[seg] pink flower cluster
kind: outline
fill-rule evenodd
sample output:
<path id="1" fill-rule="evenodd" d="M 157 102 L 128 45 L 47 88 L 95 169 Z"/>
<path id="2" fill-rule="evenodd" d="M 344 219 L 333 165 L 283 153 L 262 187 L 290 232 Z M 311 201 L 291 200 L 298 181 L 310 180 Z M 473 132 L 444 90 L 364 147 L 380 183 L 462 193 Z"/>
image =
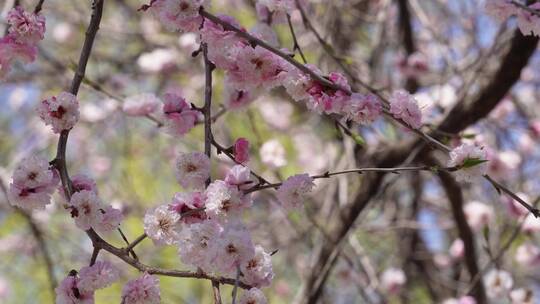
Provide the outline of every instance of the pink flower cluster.
<path id="1" fill-rule="evenodd" d="M 130 304 L 157 304 L 161 303 L 161 296 L 159 286 L 159 279 L 156 277 L 145 272 L 141 277 L 130 281 L 125 284 L 122 290 L 121 303 Z"/>
<path id="2" fill-rule="evenodd" d="M 100 232 L 109 232 L 117 228 L 123 219 L 123 215 L 121 211 L 109 205 L 104 205 L 98 196 L 96 191 L 90 190 L 83 190 L 73 193 L 68 208 L 69 209 L 77 227 L 83 230 L 94 229 Z"/>
<path id="3" fill-rule="evenodd" d="M 41 15 L 24 11 L 21 6 L 14 8 L 8 13 L 7 20 L 9 27 L 7 35 L 0 40 L 0 79 L 4 78 L 10 70 L 13 63 L 18 60 L 27 63 L 34 61 L 37 53 L 37 43 L 44 38 L 45 26 L 45 18 Z"/>
<path id="4" fill-rule="evenodd" d="M 313 180 L 308 174 L 300 174 L 288 178 L 278 189 L 277 196 L 279 200 L 285 209 L 289 210 L 294 209 L 298 209 L 301 207 L 306 196 L 312 189 L 314 185 Z"/>
<path id="5" fill-rule="evenodd" d="M 83 267 L 79 272 L 73 271 L 63 280 L 55 290 L 57 304 L 71 304 L 75 303 L 88 304 L 94 304 L 94 293 L 96 290 L 105 288 L 118 281 L 120 274 L 119 272 L 110 262 L 98 261 L 91 266 Z"/>
<path id="6" fill-rule="evenodd" d="M 59 180 L 57 172 L 51 168 L 47 160 L 36 156 L 32 156 L 22 160 L 15 169 L 9 191 L 10 195 L 10 203 L 21 208 L 26 210 L 43 209 L 50 203 L 51 196 L 55 190 Z"/>
<path id="7" fill-rule="evenodd" d="M 540 36 L 540 17 L 514 4 L 509 0 L 488 0 L 485 7 L 487 13 L 499 21 L 502 22 L 514 15 L 516 15 L 519 28 L 524 35 L 531 35 Z M 537 2 L 532 4 L 528 5 L 529 8 L 540 12 L 540 3 Z"/>
<path id="8" fill-rule="evenodd" d="M 238 138 L 235 142 L 233 148 L 233 152 L 235 160 L 238 163 L 245 163 L 249 161 L 249 150 L 250 144 L 248 140 L 244 138 Z"/>
<path id="9" fill-rule="evenodd" d="M 287 22 L 286 15 L 291 13 L 295 8 L 295 0 L 258 0 L 256 3 L 256 8 L 257 14 L 259 19 L 264 22 L 269 24 L 272 23 L 283 23 Z"/>
<path id="10" fill-rule="evenodd" d="M 399 90 L 394 92 L 390 99 L 390 112 L 395 118 L 403 120 L 409 126 L 414 129 L 419 129 L 422 125 L 422 114 L 417 102 L 414 97 L 407 92 L 402 90 Z"/>
<path id="11" fill-rule="evenodd" d="M 163 108 L 163 112 L 167 128 L 170 134 L 175 136 L 184 135 L 190 131 L 200 119 L 200 113 L 192 108 L 191 104 L 187 103 L 185 99 L 178 95 L 169 93 L 163 96 L 164 101 Z"/>
<path id="12" fill-rule="evenodd" d="M 450 153 L 450 159 L 447 165 L 450 167 L 457 167 L 465 165 L 467 161 L 483 161 L 487 159 L 487 155 L 485 149 L 476 145 L 465 143 L 453 149 Z M 457 181 L 471 181 L 475 178 L 486 174 L 488 166 L 485 162 L 483 163 L 476 164 L 469 167 L 463 167 L 455 173 Z"/>
<path id="13" fill-rule="evenodd" d="M 78 120 L 80 115 L 79 112 L 79 104 L 75 95 L 67 92 L 62 92 L 57 96 L 52 96 L 51 98 L 43 100 L 38 106 L 37 109 L 39 115 L 46 125 L 50 125 L 54 133 L 60 133 L 64 130 L 69 130 L 74 127 Z"/>

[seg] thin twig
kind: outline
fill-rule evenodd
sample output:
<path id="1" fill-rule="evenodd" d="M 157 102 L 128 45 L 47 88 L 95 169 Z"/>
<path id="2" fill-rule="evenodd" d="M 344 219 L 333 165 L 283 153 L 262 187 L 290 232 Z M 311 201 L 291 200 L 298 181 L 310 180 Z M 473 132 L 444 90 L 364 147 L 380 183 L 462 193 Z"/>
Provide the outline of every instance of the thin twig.
<path id="1" fill-rule="evenodd" d="M 288 24 L 293 40 L 293 51 L 298 51 L 302 59 L 304 64 L 307 64 L 307 61 L 301 48 L 298 42 L 294 28 L 292 23 L 291 18 L 289 14 L 287 14 L 287 18 Z"/>
<path id="2" fill-rule="evenodd" d="M 237 293 L 238 289 L 238 285 L 240 278 L 241 271 L 239 266 L 237 266 L 237 270 L 236 275 L 235 284 L 233 288 L 232 295 L 232 304 L 236 304 Z"/>
<path id="3" fill-rule="evenodd" d="M 212 287 L 214 298 L 214 303 L 217 304 L 222 304 L 221 296 L 220 293 L 220 289 L 219 284 L 221 284 L 217 281 L 212 281 Z"/>

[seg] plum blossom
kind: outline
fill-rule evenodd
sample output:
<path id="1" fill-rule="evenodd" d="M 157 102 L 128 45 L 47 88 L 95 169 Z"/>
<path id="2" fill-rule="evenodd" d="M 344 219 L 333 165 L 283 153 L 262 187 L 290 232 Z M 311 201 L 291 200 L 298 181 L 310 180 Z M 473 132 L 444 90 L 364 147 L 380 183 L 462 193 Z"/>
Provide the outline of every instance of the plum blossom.
<path id="1" fill-rule="evenodd" d="M 450 167 L 459 167 L 467 164 L 468 161 L 482 161 L 487 159 L 487 154 L 483 147 L 471 144 L 464 143 L 459 146 L 453 149 L 450 153 L 450 159 L 447 165 Z M 458 181 L 464 181 L 468 182 L 472 181 L 476 177 L 481 176 L 486 174 L 488 166 L 485 162 L 466 167 L 463 167 L 454 173 Z"/>
<path id="2" fill-rule="evenodd" d="M 79 281 L 78 277 L 74 273 L 70 273 L 55 289 L 56 299 L 56 304 L 94 304 L 94 291 L 84 291 L 80 290 L 78 285 Z"/>
<path id="3" fill-rule="evenodd" d="M 262 162 L 266 165 L 272 168 L 279 168 L 284 166 L 287 164 L 287 160 L 285 158 L 285 150 L 282 144 L 276 139 L 271 139 L 273 140 L 266 141 L 261 147 L 259 151 Z"/>
<path id="4" fill-rule="evenodd" d="M 286 70 L 284 60 L 280 57 L 259 46 L 254 48 L 249 45 L 238 49 L 235 55 L 236 59 L 236 66 L 232 69 L 227 70 L 228 83 L 237 89 L 246 90 L 253 90 L 261 87 L 267 90 L 280 85 L 286 74 Z"/>
<path id="5" fill-rule="evenodd" d="M 522 244 L 516 249 L 515 258 L 516 262 L 525 267 L 529 267 L 533 266 L 539 262 L 540 262 L 540 248 L 529 242 L 525 242 L 527 243 Z"/>
<path id="6" fill-rule="evenodd" d="M 70 203 L 71 215 L 74 219 L 77 227 L 83 230 L 88 230 L 95 227 L 98 227 L 102 219 L 103 214 L 101 211 L 101 207 L 102 203 L 101 201 L 95 192 L 87 190 L 82 190 L 82 191 L 74 193 L 71 198 Z"/>
<path id="7" fill-rule="evenodd" d="M 523 223 L 522 222 L 521 230 L 526 233 L 531 233 L 540 232 L 540 219 L 536 218 L 532 213 L 529 213 L 526 217 Z"/>
<path id="8" fill-rule="evenodd" d="M 518 26 L 523 35 L 527 35 L 540 36 L 540 17 L 537 15 L 531 13 L 524 9 L 517 9 L 517 18 Z M 529 6 L 529 8 L 540 11 L 540 3 L 535 3 Z"/>
<path id="9" fill-rule="evenodd" d="M 299 209 L 302 205 L 304 200 L 307 195 L 312 189 L 314 185 L 313 180 L 308 174 L 299 174 L 290 177 L 278 188 L 276 196 L 279 200 L 284 208 L 288 210 L 295 209 Z"/>
<path id="10" fill-rule="evenodd" d="M 109 205 L 102 209 L 101 210 L 102 215 L 100 217 L 98 222 L 94 228 L 99 232 L 103 233 L 110 232 L 118 228 L 124 217 L 122 211 L 113 207 Z"/>
<path id="11" fill-rule="evenodd" d="M 346 104 L 344 107 L 344 116 L 348 119 L 355 121 L 357 123 L 365 125 L 373 123 L 380 115 L 382 111 L 382 106 L 379 99 L 375 95 L 371 94 L 362 95 L 364 94 L 353 93 L 350 100 Z"/>
<path id="12" fill-rule="evenodd" d="M 34 61 L 37 55 L 37 46 L 21 43 L 17 43 L 15 39 L 9 35 L 0 39 L 0 79 L 2 79 L 10 72 L 12 64 L 17 61 L 25 63 L 30 63 Z"/>
<path id="13" fill-rule="evenodd" d="M 251 206 L 251 200 L 243 200 L 243 195 L 236 186 L 230 185 L 224 181 L 220 180 L 216 180 L 209 185 L 206 190 L 206 214 L 212 219 L 221 219 L 223 220 L 230 216 L 236 216 L 245 208 Z"/>
<path id="14" fill-rule="evenodd" d="M 267 304 L 267 300 L 264 294 L 260 289 L 256 288 L 252 288 L 249 290 L 244 292 L 240 299 L 239 300 L 239 304 Z"/>
<path id="15" fill-rule="evenodd" d="M 319 113 L 324 113 L 328 114 L 337 113 L 342 113 L 347 104 L 349 103 L 350 97 L 348 93 L 342 90 L 337 90 L 326 87 L 317 82 L 312 82 L 310 88 L 308 88 L 307 92 L 310 96 L 307 103 L 307 107 Z M 328 79 L 333 83 L 349 91 L 351 90 L 346 77 L 339 73 L 333 72 L 328 75 Z"/>
<path id="16" fill-rule="evenodd" d="M 422 113 L 415 98 L 407 92 L 403 90 L 399 90 L 394 92 L 390 99 L 390 112 L 395 118 L 404 120 L 403 121 L 407 124 L 414 129 L 419 129 L 422 125 Z"/>
<path id="17" fill-rule="evenodd" d="M 425 55 L 419 52 L 416 52 L 408 56 L 401 58 L 398 63 L 398 66 L 402 74 L 406 77 L 411 77 L 416 78 L 420 76 L 424 73 L 428 71 L 427 59 Z"/>
<path id="18" fill-rule="evenodd" d="M 206 271 L 211 271 L 214 267 L 213 262 L 217 255 L 217 242 L 224 228 L 218 223 L 215 221 L 207 220 L 203 222 L 192 224 L 184 229 L 182 230 L 178 244 L 178 253 L 183 263 L 197 267 L 199 267 Z"/>
<path id="19" fill-rule="evenodd" d="M 255 182 L 251 178 L 251 172 L 249 168 L 241 165 L 235 165 L 228 171 L 224 180 L 228 184 L 236 187 L 240 190 L 246 190 L 253 186 Z"/>
<path id="20" fill-rule="evenodd" d="M 481 229 L 492 221 L 494 217 L 494 212 L 492 207 L 484 203 L 477 201 L 472 201 L 467 203 L 463 208 L 467 222 L 472 229 L 476 231 Z"/>
<path id="21" fill-rule="evenodd" d="M 88 176 L 84 174 L 77 174 L 71 177 L 72 189 L 73 193 L 79 192 L 85 190 L 92 191 L 98 194 L 98 191 L 96 183 L 93 179 Z M 59 184 L 58 190 L 62 198 L 66 199 L 63 186 Z"/>
<path id="22" fill-rule="evenodd" d="M 515 289 L 510 292 L 510 299 L 512 304 L 531 304 L 535 303 L 535 297 L 533 292 L 529 289 L 519 288 L 520 289 Z"/>
<path id="23" fill-rule="evenodd" d="M 153 94 L 149 93 L 144 93 L 142 94 L 134 95 L 127 98 L 123 105 L 123 110 L 127 115 L 134 116 L 143 116 L 148 115 L 154 112 L 158 108 L 161 103 L 159 99 Z"/>
<path id="24" fill-rule="evenodd" d="M 8 32 L 10 36 L 15 38 L 18 43 L 35 44 L 44 38 L 45 26 L 45 17 L 41 15 L 30 12 L 26 12 L 21 6 L 17 6 L 8 12 L 7 21 L 10 26 Z"/>
<path id="25" fill-rule="evenodd" d="M 26 210 L 43 209 L 50 203 L 52 193 L 54 192 L 59 180 L 56 172 L 51 169 L 47 160 L 37 156 L 31 156 L 21 160 L 14 171 L 9 190 L 10 202 L 12 205 L 17 206 Z"/>
<path id="26" fill-rule="evenodd" d="M 202 210 L 197 211 L 197 210 L 205 207 L 205 201 L 206 199 L 204 193 L 198 192 L 183 192 L 179 193 L 176 193 L 173 198 L 172 202 L 169 206 L 170 209 L 178 213 L 181 217 L 181 222 L 188 224 L 198 223 L 203 221 L 207 218 L 206 213 Z"/>
<path id="27" fill-rule="evenodd" d="M 380 279 L 381 287 L 388 292 L 394 294 L 398 293 L 405 284 L 406 282 L 406 278 L 405 274 L 402 269 L 394 268 L 387 268 L 381 275 Z"/>
<path id="28" fill-rule="evenodd" d="M 144 218 L 144 230 L 148 237 L 153 240 L 154 244 L 159 245 L 165 245 L 163 244 L 172 245 L 178 241 L 181 228 L 179 224 L 180 216 L 176 211 L 170 209 L 168 205 L 162 205 L 147 211 Z"/>
<path id="29" fill-rule="evenodd" d="M 454 240 L 449 249 L 449 253 L 452 258 L 457 259 L 461 259 L 464 255 L 464 243 L 461 239 L 457 238 L 459 239 Z"/>
<path id="30" fill-rule="evenodd" d="M 87 292 L 91 292 L 95 290 L 100 289 L 107 287 L 111 285 L 119 279 L 120 275 L 119 271 L 109 262 L 104 261 L 96 261 L 93 266 L 88 266 L 81 268 L 79 272 L 79 276 L 78 287 L 80 291 Z"/>
<path id="31" fill-rule="evenodd" d="M 38 106 L 37 110 L 40 117 L 46 125 L 50 125 L 52 128 L 54 133 L 59 133 L 65 130 L 71 130 L 79 119 L 79 104 L 75 95 L 67 92 L 61 92 L 58 96 L 54 96 L 48 99 L 43 100 Z"/>
<path id="32" fill-rule="evenodd" d="M 241 163 L 245 163 L 249 161 L 249 150 L 250 144 L 248 140 L 244 138 L 238 138 L 235 142 L 233 146 L 233 151 L 234 157 L 236 162 Z"/>
<path id="33" fill-rule="evenodd" d="M 309 98 L 308 89 L 312 86 L 314 82 L 309 75 L 304 73 L 295 67 L 291 67 L 288 71 L 282 84 L 285 88 L 288 94 L 296 101 L 301 101 Z M 313 65 L 307 64 L 306 67 L 318 74 L 323 74 L 317 67 Z"/>
<path id="34" fill-rule="evenodd" d="M 231 274 L 236 273 L 236 269 L 253 258 L 255 254 L 255 248 L 252 242 L 250 233 L 244 225 L 239 222 L 229 222 L 221 236 L 217 241 L 217 255 L 215 259 L 215 265 L 217 270 L 225 274 Z"/>
<path id="35" fill-rule="evenodd" d="M 269 253 L 265 252 L 263 247 L 258 244 L 255 248 L 255 253 L 254 257 L 245 263 L 241 264 L 240 268 L 242 273 L 244 277 L 245 282 L 250 285 L 258 287 L 265 287 L 270 285 L 272 280 L 274 276 L 272 265 L 271 257 Z"/>
<path id="36" fill-rule="evenodd" d="M 248 44 L 239 38 L 235 33 L 224 29 L 222 25 L 213 22 L 207 19 L 205 19 L 203 26 L 199 31 L 201 35 L 201 42 L 207 43 L 208 47 L 208 57 L 218 68 L 227 69 L 227 70 L 236 68 L 236 55 L 239 49 L 244 47 Z M 225 15 L 218 15 L 218 18 L 238 28 L 242 28 L 233 17 Z"/>
<path id="37" fill-rule="evenodd" d="M 500 22 L 504 22 L 508 18 L 516 13 L 516 7 L 512 4 L 510 0 L 488 0 L 485 5 L 485 9 L 487 14 L 491 16 Z"/>
<path id="38" fill-rule="evenodd" d="M 199 14 L 199 10 L 203 4 L 204 0 L 153 0 L 145 9 L 149 8 L 151 13 L 170 31 L 194 31 L 199 28 L 203 21 L 202 17 Z"/>
<path id="39" fill-rule="evenodd" d="M 130 281 L 125 284 L 122 290 L 122 294 L 121 298 L 122 300 L 121 304 L 159 304 L 161 300 L 159 285 L 159 279 L 155 276 L 151 275 L 145 272 L 141 277 Z"/>
<path id="40" fill-rule="evenodd" d="M 200 113 L 197 111 L 192 109 L 191 105 L 185 101 L 185 99 L 178 95 L 169 93 L 164 95 L 164 100 L 163 111 L 168 132 L 172 135 L 178 136 L 188 133 L 195 125 L 199 119 Z"/>
<path id="41" fill-rule="evenodd" d="M 254 90 L 238 89 L 233 87 L 226 82 L 225 85 L 223 94 L 224 98 L 223 103 L 225 107 L 230 110 L 237 110 L 246 108 L 250 104 L 258 97 L 258 90 Z"/>
<path id="42" fill-rule="evenodd" d="M 513 285 L 513 280 L 511 274 L 503 270 L 491 269 L 484 277 L 484 281 L 486 288 L 487 296 L 492 299 L 498 299 L 506 297 L 510 292 Z"/>
<path id="43" fill-rule="evenodd" d="M 193 152 L 189 153 L 182 153 L 177 157 L 176 164 L 176 177 L 178 182 L 185 188 L 202 189 L 204 186 L 206 181 L 210 176 L 210 160 L 204 153 L 198 152 Z"/>

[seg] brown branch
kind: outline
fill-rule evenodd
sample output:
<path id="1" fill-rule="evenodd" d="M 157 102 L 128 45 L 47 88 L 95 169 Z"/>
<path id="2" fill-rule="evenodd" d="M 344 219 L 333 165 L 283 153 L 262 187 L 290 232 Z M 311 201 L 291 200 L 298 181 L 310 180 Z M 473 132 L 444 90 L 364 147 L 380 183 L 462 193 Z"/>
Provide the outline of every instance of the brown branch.
<path id="1" fill-rule="evenodd" d="M 42 7 L 45 0 L 39 0 L 39 2 L 37 4 L 34 9 L 34 13 L 37 14 L 42 10 Z"/>
<path id="2" fill-rule="evenodd" d="M 203 42 L 202 47 L 204 60 L 205 72 L 205 85 L 204 98 L 205 102 L 202 110 L 204 117 L 204 145 L 205 153 L 209 159 L 211 158 L 212 138 L 213 140 L 212 129 L 212 116 L 211 112 L 212 96 L 212 73 L 215 67 L 213 63 L 208 59 L 208 49 L 207 45 Z M 211 182 L 210 176 L 206 182 L 207 187 Z"/>
<path id="3" fill-rule="evenodd" d="M 214 303 L 217 304 L 222 304 L 222 302 L 220 292 L 219 282 L 215 281 L 212 281 L 212 287 L 214 298 Z"/>
<path id="4" fill-rule="evenodd" d="M 307 61 L 305 56 L 298 42 L 295 31 L 293 25 L 291 21 L 291 18 L 289 14 L 286 15 L 289 28 L 290 31 L 293 39 L 293 51 L 298 51 L 302 59 L 304 64 L 307 64 Z"/>
<path id="5" fill-rule="evenodd" d="M 408 0 L 398 0 L 399 16 L 399 23 L 402 34 L 403 44 L 405 48 L 406 54 L 408 56 L 412 55 L 416 50 L 412 26 L 411 21 L 411 16 L 410 11 L 408 5 Z M 407 77 L 405 86 L 406 90 L 412 93 L 416 92 L 419 87 L 417 80 L 413 77 Z"/>

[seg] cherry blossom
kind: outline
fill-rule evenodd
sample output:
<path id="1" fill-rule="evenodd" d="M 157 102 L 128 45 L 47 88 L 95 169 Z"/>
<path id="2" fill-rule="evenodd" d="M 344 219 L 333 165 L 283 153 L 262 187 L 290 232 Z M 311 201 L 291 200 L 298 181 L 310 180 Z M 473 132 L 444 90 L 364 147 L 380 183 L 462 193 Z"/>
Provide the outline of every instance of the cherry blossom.
<path id="1" fill-rule="evenodd" d="M 258 245 L 255 248 L 255 253 L 254 257 L 245 263 L 241 264 L 240 268 L 243 275 L 246 283 L 253 286 L 258 287 L 265 287 L 270 285 L 274 275 L 272 268 L 272 263 L 270 254 L 266 252 L 262 246 Z"/>
<path id="2" fill-rule="evenodd" d="M 406 282 L 406 278 L 405 274 L 402 269 L 394 268 L 388 268 L 381 274 L 380 281 L 381 287 L 388 292 L 394 294 L 398 293 L 405 284 Z"/>
<path id="3" fill-rule="evenodd" d="M 529 289 L 520 288 L 518 289 L 512 290 L 510 293 L 510 299 L 512 304 L 534 304 L 535 302 L 535 297 L 533 291 Z"/>
<path id="4" fill-rule="evenodd" d="M 37 46 L 21 43 L 17 43 L 14 37 L 8 35 L 0 39 L 0 79 L 2 79 L 10 72 L 12 64 L 17 61 L 25 63 L 29 63 L 34 61 L 37 55 Z"/>
<path id="5" fill-rule="evenodd" d="M 79 118 L 79 104 L 75 95 L 67 92 L 61 92 L 58 96 L 54 96 L 48 99 L 43 100 L 39 105 L 37 109 L 39 115 L 46 125 L 50 125 L 52 128 L 54 133 L 59 133 L 65 130 L 71 130 L 77 122 Z"/>
<path id="6" fill-rule="evenodd" d="M 102 203 L 98 196 L 97 196 L 95 192 L 87 190 L 83 190 L 73 194 L 70 201 L 70 209 L 71 215 L 74 219 L 77 227 L 83 230 L 88 230 L 95 227 L 98 227 L 102 220 L 103 213 L 100 211 Z"/>
<path id="7" fill-rule="evenodd" d="M 159 279 L 156 277 L 145 272 L 141 277 L 130 281 L 125 284 L 122 290 L 121 303 L 126 304 L 159 304 L 161 300 L 159 285 Z"/>
<path id="8" fill-rule="evenodd" d="M 8 31 L 9 35 L 15 38 L 18 43 L 35 44 L 44 38 L 45 26 L 45 17 L 39 14 L 27 12 L 19 5 L 8 12 L 7 21 L 10 26 Z"/>
<path id="9" fill-rule="evenodd" d="M 267 304 L 267 300 L 263 292 L 259 289 L 255 288 L 252 288 L 247 291 L 246 290 L 240 298 L 238 303 L 242 304 Z"/>
<path id="10" fill-rule="evenodd" d="M 119 279 L 120 274 L 118 270 L 110 263 L 105 261 L 96 261 L 93 266 L 88 266 L 84 267 L 79 271 L 79 275 L 78 286 L 79 290 L 83 292 L 92 292 L 98 289 L 102 289 L 111 285 Z"/>
<path id="11" fill-rule="evenodd" d="M 526 233 L 533 233 L 540 232 L 540 220 L 537 219 L 533 214 L 529 213 L 526 217 L 523 223 L 522 222 L 521 230 Z"/>
<path id="12" fill-rule="evenodd" d="M 201 37 L 201 41 L 209 45 L 208 54 L 209 59 L 219 68 L 226 69 L 232 69 L 236 68 L 236 54 L 239 48 L 246 47 L 247 43 L 241 39 L 233 32 L 225 30 L 222 26 L 207 19 L 205 19 L 203 26 L 200 30 Z M 233 17 L 224 15 L 218 15 L 218 18 L 238 28 L 242 28 Z"/>
<path id="13" fill-rule="evenodd" d="M 276 139 L 272 139 L 265 142 L 261 147 L 259 151 L 261 159 L 263 163 L 271 168 L 279 168 L 284 166 L 287 164 L 287 160 L 285 158 L 285 150 L 282 144 Z"/>
<path id="14" fill-rule="evenodd" d="M 494 212 L 492 207 L 484 203 L 477 201 L 472 201 L 467 203 L 463 208 L 467 222 L 472 229 L 476 231 L 480 230 L 487 225 L 493 220 L 494 216 Z"/>
<path id="15" fill-rule="evenodd" d="M 416 78 L 420 76 L 429 70 L 427 62 L 427 59 L 425 55 L 419 52 L 416 52 L 412 54 L 399 60 L 398 65 L 403 76 Z"/>
<path id="16" fill-rule="evenodd" d="M 215 221 L 207 220 L 200 223 L 196 223 L 189 226 L 182 230 L 178 244 L 178 253 L 183 263 L 197 267 L 199 267 L 206 271 L 211 271 L 214 267 L 213 263 L 217 255 L 218 246 L 217 242 L 223 230 L 223 227 Z"/>
<path id="17" fill-rule="evenodd" d="M 540 261 L 540 248 L 529 242 L 521 244 L 516 250 L 515 257 L 516 262 L 522 266 L 527 268 L 538 264 Z"/>
<path id="18" fill-rule="evenodd" d="M 201 189 L 204 187 L 206 181 L 210 176 L 210 160 L 204 153 L 198 152 L 192 152 L 190 153 L 182 153 L 177 157 L 176 164 L 176 170 L 175 172 L 177 180 L 184 188 Z"/>
<path id="19" fill-rule="evenodd" d="M 407 92 L 403 90 L 399 90 L 394 92 L 390 99 L 390 112 L 396 119 L 401 119 L 413 129 L 419 129 L 422 125 L 422 113 L 415 98 Z"/>
<path id="20" fill-rule="evenodd" d="M 307 107 L 319 113 L 331 114 L 335 113 L 339 114 L 343 112 L 344 108 L 350 100 L 349 94 L 345 91 L 328 88 L 317 82 L 313 82 L 307 92 L 310 96 L 307 102 Z M 333 72 L 328 75 L 328 79 L 332 82 L 350 91 L 350 86 L 346 78 L 340 73 Z"/>
<path id="21" fill-rule="evenodd" d="M 453 149 L 450 153 L 450 159 L 447 165 L 450 167 L 458 167 L 466 165 L 468 161 L 483 161 L 487 159 L 487 155 L 485 150 L 483 148 L 476 145 L 464 143 L 457 147 Z M 475 178 L 486 174 L 488 166 L 485 162 L 483 163 L 474 164 L 471 166 L 466 166 L 461 168 L 455 172 L 455 176 L 458 181 L 462 181 L 469 182 Z"/>
<path id="22" fill-rule="evenodd" d="M 79 192 L 85 190 L 92 191 L 98 194 L 98 191 L 96 183 L 93 179 L 88 176 L 84 174 L 77 174 L 71 177 L 72 189 L 73 193 Z M 64 189 L 62 185 L 59 185 L 58 190 L 58 191 L 62 197 L 62 198 L 66 199 Z"/>
<path id="23" fill-rule="evenodd" d="M 14 171 L 9 190 L 11 204 L 27 210 L 40 209 L 44 209 L 50 202 L 52 193 L 54 192 L 59 179 L 55 171 L 51 169 L 47 160 L 37 156 L 31 156 L 21 160 Z"/>
<path id="24" fill-rule="evenodd" d="M 199 16 L 199 10 L 205 0 L 153 0 L 149 7 L 151 13 L 153 13 L 156 19 L 160 20 L 167 29 L 171 31 L 194 31 L 199 28 L 203 21 L 202 17 Z"/>
<path id="25" fill-rule="evenodd" d="M 79 280 L 76 275 L 72 274 L 63 279 L 60 283 L 55 289 L 56 299 L 56 304 L 94 304 L 94 294 L 93 290 L 85 292 L 79 289 L 78 284 L 79 284 Z"/>
<path id="26" fill-rule="evenodd" d="M 513 280 L 511 274 L 503 270 L 491 269 L 484 277 L 484 283 L 486 287 L 486 291 L 489 298 L 494 299 L 499 299 L 508 296 L 510 292 L 513 285 Z"/>
<path id="27" fill-rule="evenodd" d="M 170 209 L 168 205 L 162 205 L 147 211 L 144 218 L 144 229 L 149 238 L 153 240 L 154 244 L 159 245 L 172 245 L 178 241 L 181 228 L 179 224 L 180 216 L 176 211 Z"/>
<path id="28" fill-rule="evenodd" d="M 365 95 L 361 94 L 353 93 L 349 101 L 345 104 L 344 109 L 344 116 L 348 119 L 352 120 L 360 124 L 367 125 L 373 123 L 380 115 L 382 111 L 382 106 L 379 99 L 375 95 L 371 94 L 367 94 Z"/>
<path id="29" fill-rule="evenodd" d="M 152 113 L 157 110 L 157 109 L 161 103 L 159 99 L 153 94 L 147 93 L 142 94 L 134 95 L 127 98 L 123 105 L 123 110 L 127 115 L 134 116 L 143 116 L 148 115 Z"/>
<path id="30" fill-rule="evenodd" d="M 244 109 L 253 102 L 255 101 L 259 94 L 259 91 L 254 89 L 249 90 L 243 89 L 239 89 L 234 87 L 227 81 L 224 86 L 223 98 L 223 103 L 226 109 L 235 111 L 236 110 Z"/>
<path id="31" fill-rule="evenodd" d="M 302 206 L 306 196 L 312 189 L 314 185 L 313 180 L 308 174 L 300 174 L 289 177 L 278 189 L 276 195 L 279 200 L 284 208 L 288 210 L 294 209 L 298 209 Z"/>
<path id="32" fill-rule="evenodd" d="M 166 121 L 165 121 L 168 131 L 171 135 L 178 136 L 184 135 L 191 130 L 199 119 L 200 113 L 197 111 L 192 109 L 191 105 L 185 101 L 185 99 L 178 95 L 169 93 L 164 95 L 163 99 L 164 99 L 163 111 Z"/>
<path id="33" fill-rule="evenodd" d="M 207 218 L 206 214 L 203 210 L 197 211 L 198 210 L 205 207 L 205 203 L 206 199 L 204 193 L 198 192 L 182 192 L 180 193 L 176 193 L 169 207 L 172 211 L 173 210 L 178 213 L 181 217 L 181 222 L 188 224 L 198 223 L 203 221 Z"/>
<path id="34" fill-rule="evenodd" d="M 250 144 L 248 140 L 244 138 L 238 138 L 235 142 L 233 148 L 234 157 L 236 162 L 241 163 L 245 163 L 249 161 L 249 150 Z"/>
<path id="35" fill-rule="evenodd" d="M 503 22 L 511 16 L 515 14 L 517 8 L 512 4 L 510 0 L 488 0 L 485 5 L 485 9 L 487 14 L 498 20 L 499 22 Z"/>
<path id="36" fill-rule="evenodd" d="M 232 274 L 236 273 L 236 269 L 241 265 L 250 261 L 255 255 L 255 248 L 252 242 L 251 235 L 245 226 L 238 222 L 229 222 L 221 236 L 217 241 L 217 255 L 215 261 L 216 269 L 220 272 L 227 274 Z"/>
<path id="37" fill-rule="evenodd" d="M 243 199 L 243 195 L 238 188 L 221 180 L 216 180 L 210 184 L 206 190 L 206 212 L 209 217 L 213 219 L 220 219 L 225 220 L 230 216 L 237 216 L 245 208 L 250 206 L 251 201 Z"/>
<path id="38" fill-rule="evenodd" d="M 120 224 L 124 218 L 122 211 L 111 206 L 107 206 L 100 210 L 102 214 L 99 218 L 99 220 L 94 228 L 99 232 L 103 233 L 110 232 L 118 228 Z"/>
<path id="39" fill-rule="evenodd" d="M 517 14 L 518 26 L 521 31 L 523 35 L 527 35 L 540 36 L 540 17 L 537 15 L 531 13 L 524 9 L 517 9 Z M 535 3 L 531 5 L 530 4 L 529 8 L 540 11 L 540 3 Z"/>
<path id="40" fill-rule="evenodd" d="M 451 245 L 449 249 L 449 253 L 452 258 L 457 259 L 461 259 L 464 255 L 464 244 L 462 240 L 460 239 L 456 239 Z"/>
<path id="41" fill-rule="evenodd" d="M 240 190 L 246 190 L 253 186 L 255 182 L 251 178 L 251 172 L 249 168 L 241 165 L 234 165 L 227 173 L 224 181 L 228 184 L 236 187 Z"/>

